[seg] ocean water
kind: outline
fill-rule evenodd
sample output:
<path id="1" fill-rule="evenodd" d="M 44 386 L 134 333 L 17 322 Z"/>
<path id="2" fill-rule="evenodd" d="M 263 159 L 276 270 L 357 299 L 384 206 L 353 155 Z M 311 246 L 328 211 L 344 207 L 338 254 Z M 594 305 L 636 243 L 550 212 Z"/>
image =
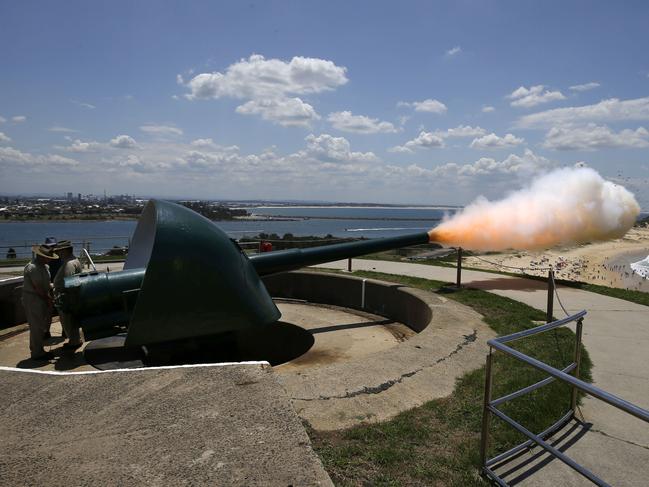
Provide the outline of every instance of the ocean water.
<path id="1" fill-rule="evenodd" d="M 399 235 L 427 230 L 435 226 L 449 210 L 433 208 L 389 208 L 295 207 L 259 207 L 250 209 L 251 213 L 258 216 L 268 215 L 278 217 L 297 218 L 289 221 L 275 220 L 251 221 L 223 221 L 214 223 L 233 238 L 256 235 L 260 233 L 274 233 L 282 236 L 288 233 L 298 236 L 324 236 L 330 234 L 338 238 L 361 237 L 373 238 Z M 14 247 L 19 257 L 31 256 L 31 245 L 43 242 L 46 237 L 53 236 L 60 240 L 67 239 L 72 240 L 77 246 L 90 243 L 91 253 L 102 253 L 115 246 L 127 246 L 136 226 L 137 221 L 108 221 L 49 222 L 18 222 L 0 223 L 0 258 L 4 257 L 9 247 Z"/>
<path id="2" fill-rule="evenodd" d="M 294 220 L 232 221 L 214 222 L 233 238 L 256 235 L 260 233 L 274 233 L 282 236 L 287 233 L 299 236 L 324 236 L 330 234 L 338 238 L 361 237 L 373 238 L 395 236 L 432 229 L 446 215 L 453 214 L 453 209 L 440 208 L 374 207 L 273 207 L 248 208 L 252 214 L 259 216 L 268 215 L 278 217 L 296 218 Z M 0 258 L 4 257 L 9 247 L 14 247 L 20 257 L 31 256 L 30 245 L 42 243 L 47 236 L 72 240 L 77 246 L 90 243 L 91 253 L 102 253 L 115 246 L 127 246 L 136 226 L 137 221 L 108 221 L 49 222 L 22 222 L 0 223 Z M 649 262 L 645 259 L 634 264 L 640 272 L 647 272 L 646 268 Z M 644 212 L 641 217 L 648 216 Z"/>
<path id="3" fill-rule="evenodd" d="M 631 269 L 640 276 L 645 278 L 649 278 L 649 256 L 640 261 L 636 262 L 630 264 Z"/>

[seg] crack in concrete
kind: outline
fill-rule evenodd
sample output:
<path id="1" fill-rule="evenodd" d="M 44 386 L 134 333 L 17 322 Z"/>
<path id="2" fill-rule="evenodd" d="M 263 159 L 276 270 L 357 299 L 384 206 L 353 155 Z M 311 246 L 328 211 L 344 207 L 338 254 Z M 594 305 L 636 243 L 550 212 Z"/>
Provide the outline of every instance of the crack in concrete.
<path id="1" fill-rule="evenodd" d="M 601 430 L 595 429 L 591 429 L 590 431 L 601 434 L 602 435 L 631 445 L 639 447 L 644 449 L 649 450 L 649 446 L 640 444 L 635 442 L 614 436 L 605 432 Z"/>
<path id="2" fill-rule="evenodd" d="M 405 379 L 413 376 L 427 368 L 433 367 L 438 364 L 443 362 L 460 352 L 463 348 L 471 343 L 476 341 L 477 337 L 477 330 L 474 329 L 472 333 L 468 335 L 463 335 L 464 340 L 457 345 L 455 349 L 445 356 L 438 359 L 433 363 L 429 365 L 421 367 L 413 371 L 405 373 L 397 378 L 386 381 L 376 386 L 370 387 L 366 386 L 359 390 L 348 392 L 343 395 L 329 396 L 320 396 L 316 398 L 300 398 L 294 397 L 293 400 L 308 401 L 339 399 L 347 399 L 366 394 L 378 394 L 387 390 L 395 385 L 400 383 Z"/>

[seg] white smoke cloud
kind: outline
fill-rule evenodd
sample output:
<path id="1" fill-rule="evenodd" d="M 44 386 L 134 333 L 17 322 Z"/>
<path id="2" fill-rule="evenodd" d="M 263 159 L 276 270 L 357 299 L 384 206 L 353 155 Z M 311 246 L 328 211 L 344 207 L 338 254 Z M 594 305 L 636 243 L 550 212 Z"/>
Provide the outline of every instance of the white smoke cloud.
<path id="1" fill-rule="evenodd" d="M 475 250 L 533 249 L 539 249 L 568 244 L 575 244 L 622 237 L 636 221 L 640 208 L 633 194 L 621 186 L 605 180 L 593 169 L 585 167 L 574 167 L 555 170 L 534 180 L 528 187 L 515 192 L 500 201 L 490 201 L 482 197 L 431 231 L 431 239 L 450 245 Z"/>

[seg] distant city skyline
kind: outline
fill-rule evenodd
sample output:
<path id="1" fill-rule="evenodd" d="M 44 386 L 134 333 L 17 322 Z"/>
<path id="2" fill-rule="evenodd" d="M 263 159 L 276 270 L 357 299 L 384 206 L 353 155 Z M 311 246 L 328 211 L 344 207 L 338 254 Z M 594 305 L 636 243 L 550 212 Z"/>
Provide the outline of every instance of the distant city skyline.
<path id="1" fill-rule="evenodd" d="M 644 210 L 649 209 L 649 10 L 647 2 L 410 2 L 403 4 L 391 2 L 157 2 L 145 0 L 133 3 L 90 4 L 74 1 L 58 4 L 43 1 L 2 4 L 0 103 L 0 194 L 114 193 L 183 199 L 350 202 L 465 205 L 481 195 L 494 199 L 527 183 L 535 175 L 558 167 L 585 164 L 634 192 Z"/>

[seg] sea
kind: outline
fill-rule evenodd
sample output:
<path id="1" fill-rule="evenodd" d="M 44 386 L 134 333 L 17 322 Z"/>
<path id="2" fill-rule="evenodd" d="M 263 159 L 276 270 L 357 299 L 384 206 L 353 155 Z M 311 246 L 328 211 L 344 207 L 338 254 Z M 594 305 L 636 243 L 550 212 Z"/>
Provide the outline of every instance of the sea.
<path id="1" fill-rule="evenodd" d="M 348 207 L 334 206 L 330 207 L 316 206 L 261 206 L 246 208 L 254 217 L 248 220 L 220 221 L 215 223 L 232 238 L 251 237 L 263 233 L 268 234 L 323 237 L 329 235 L 338 238 L 371 238 L 393 236 L 428 230 L 436 225 L 447 215 L 451 215 L 458 209 L 443 207 Z M 112 248 L 129 246 L 137 221 L 108 221 L 14 222 L 0 222 L 0 259 L 11 246 L 19 257 L 31 257 L 31 245 L 41 243 L 49 236 L 70 240 L 77 245 L 89 246 L 91 253 L 103 253 Z"/>
<path id="2" fill-rule="evenodd" d="M 263 233 L 268 234 L 323 237 L 327 235 L 338 238 L 373 238 L 393 236 L 428 230 L 434 227 L 445 217 L 453 214 L 460 208 L 444 207 L 407 207 L 283 206 L 260 206 L 245 208 L 255 217 L 248 220 L 221 221 L 215 223 L 231 237 L 237 239 L 247 236 L 251 237 Z M 59 239 L 69 239 L 78 246 L 89 247 L 92 254 L 101 254 L 112 248 L 129 246 L 137 221 L 101 221 L 45 222 L 14 222 L 0 223 L 0 260 L 11 246 L 19 257 L 31 257 L 31 245 L 43 242 L 46 237 L 53 236 Z M 649 278 L 649 256 L 642 260 L 627 263 L 639 275 Z M 639 218 L 646 218 L 649 213 L 642 213 Z"/>
<path id="3" fill-rule="evenodd" d="M 648 256 L 642 260 L 635 262 L 631 263 L 630 266 L 633 271 L 640 276 L 649 279 L 649 256 Z"/>

